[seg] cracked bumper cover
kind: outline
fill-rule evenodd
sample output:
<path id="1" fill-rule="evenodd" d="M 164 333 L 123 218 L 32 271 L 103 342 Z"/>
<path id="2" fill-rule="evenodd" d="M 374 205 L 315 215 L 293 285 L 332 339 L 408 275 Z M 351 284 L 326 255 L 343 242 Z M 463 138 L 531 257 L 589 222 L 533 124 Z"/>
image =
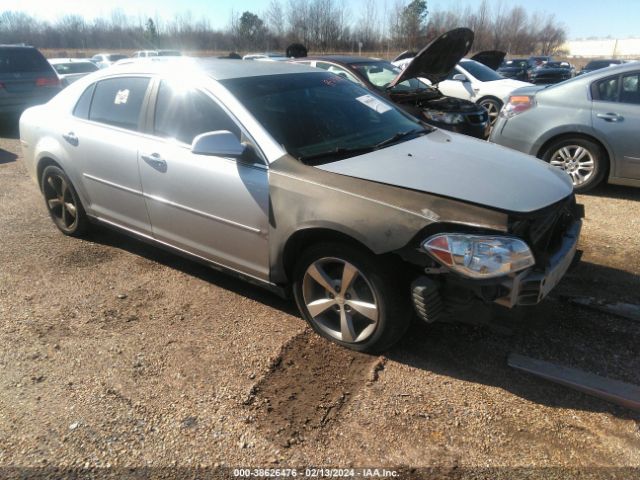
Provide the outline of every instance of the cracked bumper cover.
<path id="1" fill-rule="evenodd" d="M 552 289 L 558 284 L 572 264 L 576 253 L 583 220 L 578 219 L 568 228 L 563 237 L 560 248 L 550 257 L 547 267 L 544 271 L 529 269 L 508 277 L 501 285 L 510 293 L 495 300 L 496 303 L 509 308 L 519 305 L 535 305 L 545 298 Z"/>

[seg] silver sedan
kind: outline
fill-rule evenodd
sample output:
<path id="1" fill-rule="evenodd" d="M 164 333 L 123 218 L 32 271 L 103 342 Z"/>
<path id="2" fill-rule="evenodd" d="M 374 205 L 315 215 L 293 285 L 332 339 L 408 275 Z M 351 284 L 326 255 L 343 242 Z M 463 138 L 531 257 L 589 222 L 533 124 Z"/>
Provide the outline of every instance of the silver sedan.
<path id="1" fill-rule="evenodd" d="M 384 98 L 332 73 L 289 63 L 186 59 L 150 62 L 131 60 L 79 79 L 44 106 L 28 109 L 20 119 L 20 135 L 27 169 L 40 188 L 52 220 L 63 233 L 79 237 L 94 221 L 234 274 L 285 296 L 292 292 L 304 318 L 321 335 L 353 350 L 380 351 L 396 342 L 408 327 L 412 310 L 427 323 L 445 318 L 452 305 L 456 312 L 464 305 L 471 309 L 538 304 L 561 279 L 576 253 L 582 215 L 566 175 L 538 160 L 475 139 L 435 129 L 399 109 Z"/>
<path id="2" fill-rule="evenodd" d="M 526 87 L 512 92 L 508 102 L 504 107 L 490 137 L 490 141 L 536 156 L 567 172 L 571 178 L 576 191 L 587 191 L 606 179 L 610 183 L 640 187 L 640 63 L 636 62 L 602 69 L 550 87 Z"/>

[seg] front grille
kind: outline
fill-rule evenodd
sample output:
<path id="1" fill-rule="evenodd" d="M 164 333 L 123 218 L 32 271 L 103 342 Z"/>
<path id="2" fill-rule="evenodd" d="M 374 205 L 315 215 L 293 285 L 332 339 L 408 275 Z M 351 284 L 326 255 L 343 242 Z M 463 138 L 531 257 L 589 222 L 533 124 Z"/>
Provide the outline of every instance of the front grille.
<path id="1" fill-rule="evenodd" d="M 511 216 L 509 224 L 510 233 L 526 240 L 531 247 L 535 256 L 538 267 L 545 268 L 551 255 L 557 252 L 568 229 L 580 216 L 574 194 L 569 197 L 540 211 L 526 216 Z"/>
<path id="2" fill-rule="evenodd" d="M 476 124 L 478 124 L 483 123 L 488 121 L 488 114 L 485 110 L 485 112 L 476 114 L 469 114 L 466 116 L 469 123 Z"/>

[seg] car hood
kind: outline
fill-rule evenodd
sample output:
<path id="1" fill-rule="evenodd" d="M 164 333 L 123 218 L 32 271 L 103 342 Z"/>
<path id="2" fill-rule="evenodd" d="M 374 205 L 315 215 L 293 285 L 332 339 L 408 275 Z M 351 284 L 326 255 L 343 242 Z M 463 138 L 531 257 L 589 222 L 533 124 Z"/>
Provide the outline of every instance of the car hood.
<path id="1" fill-rule="evenodd" d="M 316 167 L 325 171 L 437 195 L 509 212 L 525 213 L 535 211 L 557 202 L 571 194 L 572 184 L 567 174 L 533 157 L 502 147 L 462 135 L 437 130 L 419 138 L 366 154 Z"/>
<path id="2" fill-rule="evenodd" d="M 467 54 L 473 44 L 474 34 L 469 28 L 459 28 L 447 32 L 441 35 L 420 51 L 393 81 L 389 85 L 390 88 L 406 80 L 413 78 L 423 77 L 427 79 L 434 85 L 445 79 L 454 68 L 459 61 Z"/>
<path id="3" fill-rule="evenodd" d="M 491 50 L 489 51 L 482 51 L 474 55 L 471 59 L 485 65 L 493 70 L 497 70 L 502 63 L 506 55 L 506 52 L 495 50 Z"/>

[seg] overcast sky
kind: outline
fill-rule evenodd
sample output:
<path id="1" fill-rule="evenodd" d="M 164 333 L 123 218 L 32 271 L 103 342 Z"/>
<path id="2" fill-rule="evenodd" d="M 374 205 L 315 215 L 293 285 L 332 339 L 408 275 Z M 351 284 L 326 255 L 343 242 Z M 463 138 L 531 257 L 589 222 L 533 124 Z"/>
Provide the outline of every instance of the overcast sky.
<path id="1" fill-rule="evenodd" d="M 182 0 L 178 2 L 173 0 L 1 0 L 0 10 L 21 10 L 48 20 L 53 20 L 62 15 L 70 13 L 76 13 L 91 19 L 108 13 L 118 7 L 130 16 L 157 17 L 168 19 L 179 13 L 189 10 L 194 17 L 207 17 L 213 27 L 223 28 L 228 24 L 232 8 L 239 12 L 247 10 L 260 14 L 267 8 L 269 0 Z M 640 0 L 529 0 L 525 1 L 513 0 L 490 0 L 493 5 L 498 5 L 501 1 L 504 6 L 520 4 L 529 10 L 552 13 L 566 26 L 569 39 L 594 36 L 623 38 L 631 36 L 640 37 Z M 427 0 L 429 9 L 462 9 L 465 5 L 476 6 L 481 0 Z M 395 0 L 337 0 L 345 2 L 353 18 L 358 18 L 358 11 L 365 1 L 375 1 L 379 6 L 379 12 L 383 10 L 385 2 L 390 6 Z M 284 3 L 289 0 L 280 0 Z"/>

